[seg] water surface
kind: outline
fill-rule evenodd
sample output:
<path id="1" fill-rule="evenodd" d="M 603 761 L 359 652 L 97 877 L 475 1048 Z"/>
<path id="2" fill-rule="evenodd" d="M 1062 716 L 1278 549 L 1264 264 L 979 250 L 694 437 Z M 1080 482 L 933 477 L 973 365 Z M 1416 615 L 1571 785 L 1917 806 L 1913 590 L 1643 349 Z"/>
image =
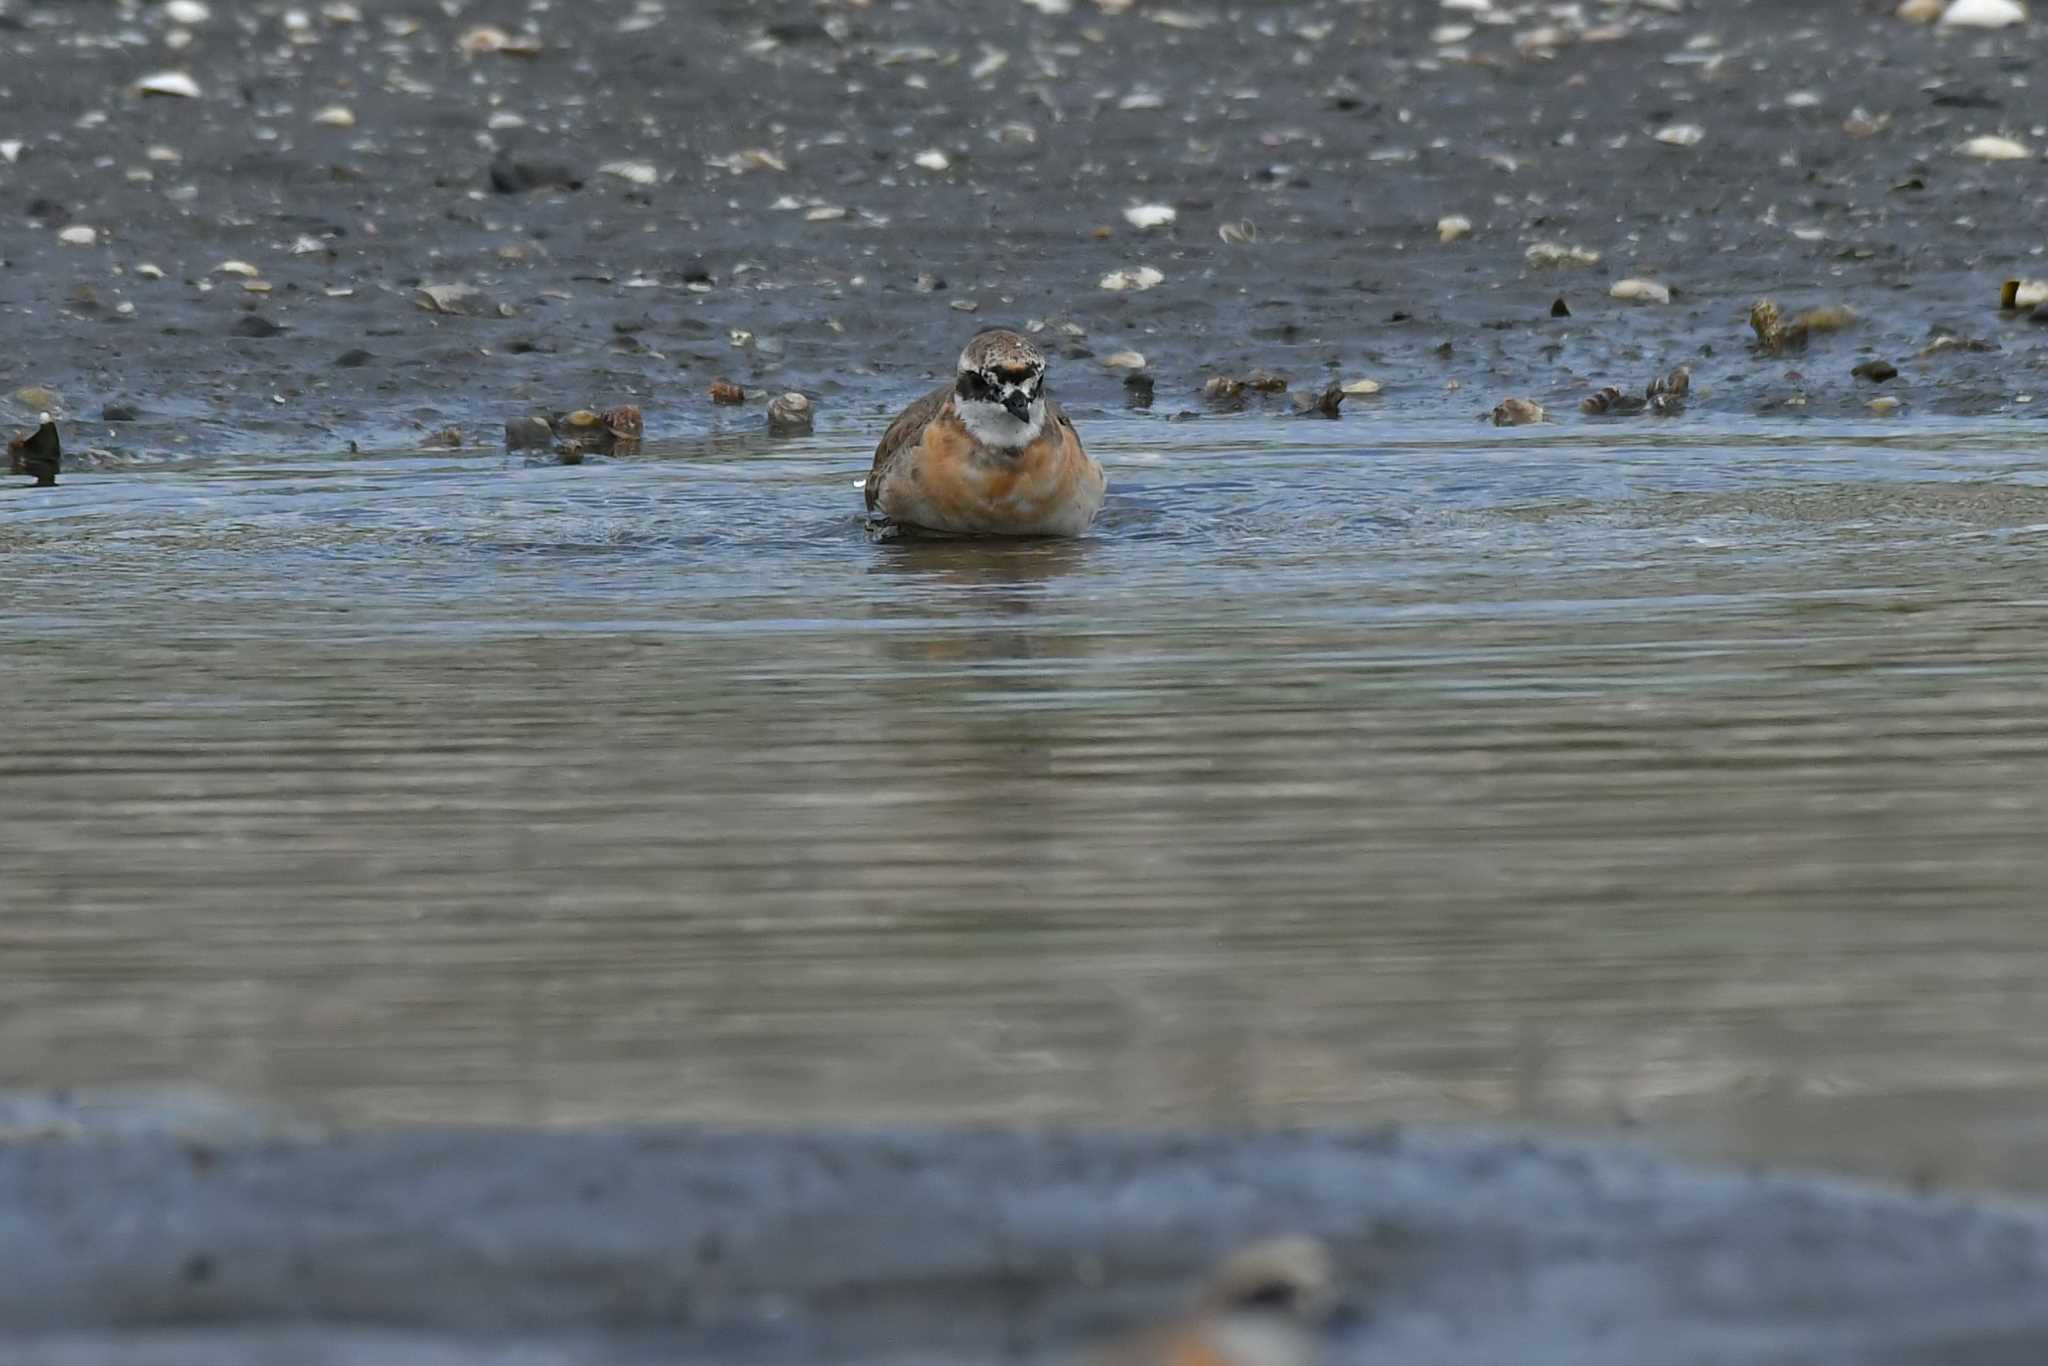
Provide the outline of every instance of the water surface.
<path id="1" fill-rule="evenodd" d="M 1692 1154 L 1832 1166 L 1913 1179 L 2048 1190 L 2033 1156 L 2048 1133 L 2048 689 L 2048 445 L 2024 425 L 1625 425 L 1507 432 L 1366 417 L 1336 422 L 1089 420 L 1114 488 L 1098 534 L 1074 544 L 871 543 L 856 517 L 867 432 L 544 469 L 483 453 L 202 461 L 71 475 L 55 494 L 0 493 L 0 679 L 11 713 L 0 769 L 0 1084 L 194 1082 L 348 1121 L 1044 1121 L 1141 1126 L 1472 1120 L 1635 1131 Z"/>

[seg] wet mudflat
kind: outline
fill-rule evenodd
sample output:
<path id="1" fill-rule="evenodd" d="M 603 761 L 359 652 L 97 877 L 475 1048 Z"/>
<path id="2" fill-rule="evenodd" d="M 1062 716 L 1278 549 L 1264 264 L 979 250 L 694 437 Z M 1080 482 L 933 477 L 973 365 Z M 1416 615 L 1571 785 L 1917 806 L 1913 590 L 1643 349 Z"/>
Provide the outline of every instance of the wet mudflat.
<path id="1" fill-rule="evenodd" d="M 2039 27 L 1944 32 L 1859 3 L 1536 5 L 699 5 L 57 4 L 0 1 L 10 65 L 0 146 L 0 417 L 15 431 L 54 411 L 67 461 L 57 490 L 1 489 L 0 1085 L 205 1089 L 119 1103 L 12 1097 L 0 1109 L 0 1258 L 41 1271 L 0 1291 L 10 1358 L 42 1362 L 1039 1360 L 1183 1292 L 1203 1261 L 1248 1234 L 1306 1229 L 1329 1238 L 1374 1316 L 1331 1360 L 2029 1363 L 2042 1358 L 2040 1219 L 1998 1198 L 2043 1193 L 2048 853 L 2046 330 L 1999 285 L 2043 277 Z M 873 544 L 853 490 L 881 426 L 988 323 L 1032 330 L 1114 489 L 1095 535 L 1068 545 Z M 1920 1199 L 1791 1178 L 1705 1177 L 1603 1151 L 1355 1129 L 1445 1122 L 1506 1126 L 1934 1188 Z M 643 452 L 557 469 L 496 450 L 507 417 L 628 401 L 646 413 Z M 1306 389 L 1370 379 L 1334 423 L 1203 401 L 1205 381 L 1258 368 Z M 1693 385 L 1680 415 L 1589 419 L 1578 400 L 1687 365 Z M 1745 319 L 1759 296 L 1854 314 L 1804 347 L 1760 353 Z M 769 442 L 761 403 L 787 389 L 815 402 L 816 437 Z M 641 1121 L 782 1130 L 775 1140 L 618 1130 Z M 1517 431 L 1480 421 L 1510 395 L 1550 413 Z M 961 1131 L 994 1123 L 1093 1132 L 1037 1142 Z M 1301 1141 L 1189 1136 L 1306 1123 Z M 846 1133 L 876 1123 L 944 1126 L 900 1142 Z"/>
<path id="2" fill-rule="evenodd" d="M 2038 557 L 2048 523 L 2048 458 L 2010 426 L 1625 428 L 1588 436 L 1368 421 L 1157 423 L 1093 414 L 1086 425 L 1115 482 L 1099 533 L 1070 544 L 871 543 L 860 526 L 850 434 L 755 451 L 700 447 L 563 470 L 492 454 L 270 459 L 85 476 L 8 504 L 5 549 L 21 584 L 0 672 L 25 709 L 5 757 L 8 991 L 0 1023 L 13 1077 L 81 1085 L 189 1081 L 339 1120 L 1059 1121 L 1167 1126 L 1473 1119 L 1649 1135 L 1700 1155 L 1828 1166 L 1901 1179 L 2037 1190 L 2047 937 L 2037 916 L 2048 778 Z"/>

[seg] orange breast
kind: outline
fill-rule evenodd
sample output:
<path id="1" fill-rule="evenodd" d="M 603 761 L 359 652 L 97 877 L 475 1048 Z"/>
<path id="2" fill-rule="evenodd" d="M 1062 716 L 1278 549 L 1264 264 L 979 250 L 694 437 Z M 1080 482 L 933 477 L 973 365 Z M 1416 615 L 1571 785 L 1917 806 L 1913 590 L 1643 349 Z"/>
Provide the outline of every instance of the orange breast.
<path id="1" fill-rule="evenodd" d="M 1058 529 L 1079 530 L 1058 524 L 1074 520 L 1076 507 L 1085 504 L 1089 513 L 1100 496 L 1100 473 L 1069 428 L 1055 423 L 1036 442 L 1005 458 L 977 456 L 975 442 L 958 422 L 945 415 L 931 423 L 906 464 L 907 486 L 884 490 L 883 510 L 892 517 L 935 529 L 956 531 L 1027 533 Z"/>

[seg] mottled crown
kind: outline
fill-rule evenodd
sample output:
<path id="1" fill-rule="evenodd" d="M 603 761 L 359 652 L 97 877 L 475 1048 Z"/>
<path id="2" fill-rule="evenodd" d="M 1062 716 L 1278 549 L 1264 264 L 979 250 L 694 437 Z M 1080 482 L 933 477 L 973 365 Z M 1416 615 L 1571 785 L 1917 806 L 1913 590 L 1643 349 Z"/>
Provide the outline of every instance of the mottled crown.
<path id="1" fill-rule="evenodd" d="M 991 374 L 1018 373 L 1028 370 L 1044 372 L 1045 358 L 1038 348 L 1024 336 L 1009 329 L 989 329 L 976 334 L 961 353 L 958 363 L 959 373 L 979 372 Z"/>

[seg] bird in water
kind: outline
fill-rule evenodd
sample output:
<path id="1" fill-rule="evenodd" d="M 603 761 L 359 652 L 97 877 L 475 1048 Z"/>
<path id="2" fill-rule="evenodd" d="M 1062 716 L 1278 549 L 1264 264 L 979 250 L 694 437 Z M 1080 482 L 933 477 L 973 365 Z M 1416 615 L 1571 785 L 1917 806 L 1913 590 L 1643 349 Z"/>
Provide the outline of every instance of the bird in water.
<path id="1" fill-rule="evenodd" d="M 1342 1312 L 1329 1251 L 1314 1238 L 1286 1237 L 1255 1244 L 1230 1257 L 1216 1270 L 1192 1310 L 1177 1319 L 1082 1358 L 1080 1366 L 1313 1366 L 1322 1359 L 1322 1338 Z"/>
<path id="2" fill-rule="evenodd" d="M 61 445 L 56 425 L 50 413 L 44 412 L 39 415 L 40 426 L 33 433 L 17 436 L 8 441 L 9 473 L 33 476 L 38 487 L 55 487 L 61 463 Z"/>
<path id="3" fill-rule="evenodd" d="M 1086 531 L 1101 507 L 1107 482 L 1100 465 L 1085 452 L 1073 425 L 1046 390 L 1047 361 L 1036 345 L 1015 330 L 990 329 L 973 336 L 959 356 L 954 380 L 910 405 L 894 421 L 880 441 L 864 490 L 868 511 L 897 526 L 946 533 L 1018 536 L 1076 536 Z"/>

